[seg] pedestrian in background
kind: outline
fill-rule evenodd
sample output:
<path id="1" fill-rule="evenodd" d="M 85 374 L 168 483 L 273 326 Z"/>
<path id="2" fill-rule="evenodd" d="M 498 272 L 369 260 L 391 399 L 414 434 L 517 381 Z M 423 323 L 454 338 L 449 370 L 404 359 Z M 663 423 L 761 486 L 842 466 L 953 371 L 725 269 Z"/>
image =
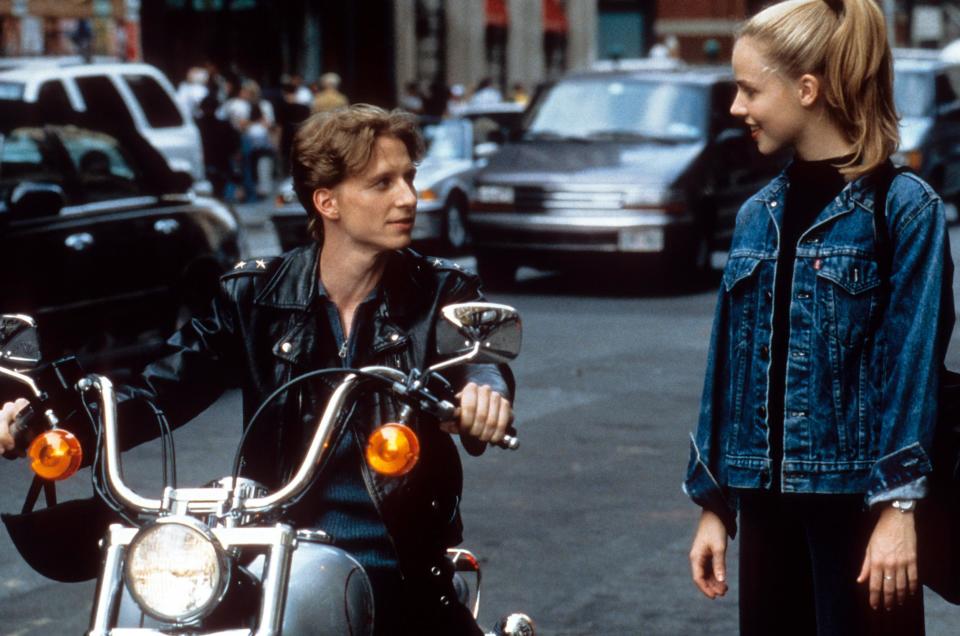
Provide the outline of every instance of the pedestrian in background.
<path id="1" fill-rule="evenodd" d="M 465 87 L 461 84 L 453 84 L 449 90 L 449 94 L 446 105 L 445 117 L 457 117 L 467 108 L 467 101 L 465 98 Z"/>
<path id="2" fill-rule="evenodd" d="M 469 100 L 469 105 L 486 105 L 499 103 L 503 101 L 502 93 L 493 85 L 493 80 L 489 77 L 484 77 L 478 84 Z"/>
<path id="3" fill-rule="evenodd" d="M 924 634 L 923 602 L 918 574 L 913 505 L 927 494 L 940 372 L 954 322 L 951 263 L 942 201 L 928 185 L 912 174 L 896 174 L 888 159 L 898 146 L 898 123 L 893 100 L 891 55 L 883 15 L 874 0 L 789 0 L 767 8 L 745 23 L 734 46 L 733 63 L 738 89 L 731 113 L 746 120 L 762 154 L 792 147 L 796 157 L 781 174 L 744 204 L 738 215 L 715 316 L 699 423 L 684 488 L 703 510 L 690 554 L 694 582 L 709 599 L 726 594 L 726 540 L 740 527 L 739 601 L 741 634 L 912 635 Z M 888 185 L 888 197 L 875 199 Z"/>
<path id="4" fill-rule="evenodd" d="M 525 87 L 522 83 L 516 82 L 513 86 L 513 91 L 511 97 L 511 101 L 522 106 L 527 106 L 530 100 L 530 96 Z"/>
<path id="5" fill-rule="evenodd" d="M 207 70 L 201 67 L 190 67 L 185 80 L 178 85 L 176 95 L 179 102 L 181 103 L 192 118 L 197 119 L 201 116 L 200 102 L 208 95 L 208 89 L 209 75 Z"/>
<path id="6" fill-rule="evenodd" d="M 399 107 L 414 114 L 423 114 L 424 110 L 424 99 L 421 93 L 417 82 L 411 81 L 405 85 L 404 93 L 400 96 L 399 103 Z"/>
<path id="7" fill-rule="evenodd" d="M 282 99 L 277 105 L 275 112 L 278 126 L 280 130 L 279 145 L 279 155 L 283 174 L 289 174 L 289 164 L 293 138 L 297 128 L 310 114 L 310 107 L 303 102 L 300 94 L 303 87 L 299 82 L 298 76 L 284 78 L 281 85 L 281 91 Z"/>
<path id="8" fill-rule="evenodd" d="M 233 179 L 234 158 L 239 155 L 240 143 L 240 135 L 230 123 L 216 115 L 220 106 L 214 94 L 210 92 L 200 103 L 201 116 L 196 120 L 202 143 L 206 175 L 211 184 L 215 197 L 223 199 L 228 198 L 227 186 Z"/>
<path id="9" fill-rule="evenodd" d="M 320 90 L 314 96 L 312 104 L 312 112 L 329 112 L 349 105 L 349 100 L 344 94 L 339 91 L 341 80 L 340 76 L 336 73 L 328 72 L 321 76 L 319 82 Z"/>

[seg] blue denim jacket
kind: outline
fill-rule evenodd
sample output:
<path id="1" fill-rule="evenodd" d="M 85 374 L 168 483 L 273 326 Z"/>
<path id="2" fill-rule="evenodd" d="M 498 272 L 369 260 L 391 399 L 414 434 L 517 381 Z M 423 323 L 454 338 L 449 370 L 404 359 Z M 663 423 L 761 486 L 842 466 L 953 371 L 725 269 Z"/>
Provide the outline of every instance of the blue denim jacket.
<path id="1" fill-rule="evenodd" d="M 941 368 L 954 322 L 951 260 L 942 202 L 928 185 L 912 174 L 901 174 L 890 185 L 886 210 L 892 253 L 886 256 L 891 269 L 887 286 L 874 230 L 874 185 L 870 175 L 852 181 L 820 214 L 798 241 L 790 301 L 781 486 L 784 493 L 863 493 L 868 504 L 900 497 L 920 498 L 926 494 Z M 766 418 L 775 272 L 781 219 L 789 181 L 784 171 L 740 208 L 716 308 L 697 433 L 691 437 L 691 454 L 684 490 L 696 503 L 721 515 L 733 535 L 736 489 L 769 489 L 772 465 Z"/>

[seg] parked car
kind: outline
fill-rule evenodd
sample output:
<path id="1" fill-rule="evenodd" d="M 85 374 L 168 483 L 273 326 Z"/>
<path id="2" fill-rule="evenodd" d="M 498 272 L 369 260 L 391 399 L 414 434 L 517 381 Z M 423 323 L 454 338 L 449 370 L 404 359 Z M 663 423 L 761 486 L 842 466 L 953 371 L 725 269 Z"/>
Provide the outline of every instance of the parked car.
<path id="1" fill-rule="evenodd" d="M 209 303 L 220 275 L 239 260 L 239 226 L 232 211 L 216 200 L 196 196 L 189 190 L 192 179 L 187 173 L 171 171 L 165 159 L 134 130 L 120 136 L 69 125 L 18 125 L 8 119 L 0 121 L 0 252 L 10 265 L 0 272 L 0 311 L 32 315 L 40 323 L 45 359 L 76 352 L 90 368 L 117 368 L 146 358 L 194 310 Z"/>
<path id="2" fill-rule="evenodd" d="M 0 120 L 6 119 L 10 111 L 23 113 L 22 105 L 27 105 L 37 124 L 71 124 L 98 129 L 134 128 L 165 157 L 171 170 L 187 172 L 191 175 L 199 192 L 209 193 L 209 184 L 205 179 L 203 155 L 199 132 L 192 118 L 177 101 L 173 87 L 161 71 L 149 64 L 133 63 L 76 63 L 72 58 L 58 59 L 26 59 L 8 58 L 6 70 L 0 71 Z"/>
<path id="3" fill-rule="evenodd" d="M 759 154 L 744 124 L 728 113 L 736 90 L 731 71 L 727 68 L 679 67 L 674 69 L 593 71 L 571 74 L 541 91 L 526 115 L 522 138 L 501 148 L 477 174 L 468 222 L 480 272 L 487 284 L 508 284 L 521 264 L 551 269 L 587 266 L 590 262 L 623 265 L 645 279 L 666 272 L 704 271 L 710 268 L 712 250 L 728 245 L 738 207 L 780 169 L 786 156 L 766 157 Z"/>
<path id="4" fill-rule="evenodd" d="M 489 155 L 519 130 L 524 107 L 511 103 L 467 107 L 457 118 L 424 120 L 422 127 L 428 151 L 419 165 L 414 185 L 418 191 L 417 220 L 412 234 L 415 241 L 434 244 L 450 253 L 464 250 L 469 240 L 465 224 L 473 176 Z M 292 183 L 289 179 L 281 187 L 276 209 L 272 217 L 282 249 L 286 250 L 309 241 L 306 229 L 306 215 L 293 190 Z"/>
<path id="5" fill-rule="evenodd" d="M 960 63 L 946 61 L 940 58 L 936 51 L 896 49 L 894 53 L 894 93 L 897 109 L 901 117 L 900 125 L 901 141 L 899 152 L 893 156 L 895 162 L 908 166 L 931 184 L 946 201 L 954 205 L 960 204 Z"/>

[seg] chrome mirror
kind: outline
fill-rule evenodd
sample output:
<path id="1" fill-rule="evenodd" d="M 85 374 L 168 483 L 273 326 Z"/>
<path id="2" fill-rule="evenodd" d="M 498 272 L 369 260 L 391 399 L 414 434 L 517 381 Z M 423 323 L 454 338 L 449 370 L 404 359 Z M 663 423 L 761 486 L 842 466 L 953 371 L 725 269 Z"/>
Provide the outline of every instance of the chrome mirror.
<path id="1" fill-rule="evenodd" d="M 6 363 L 17 368 L 32 368 L 40 362 L 41 356 L 38 333 L 36 323 L 30 316 L 19 314 L 2 314 L 0 318 L 0 363 Z"/>
<path id="2" fill-rule="evenodd" d="M 517 311 L 512 307 L 501 304 L 481 302 L 471 302 L 445 306 L 441 311 L 444 320 L 437 324 L 437 352 L 443 356 L 458 356 L 457 362 L 466 361 L 502 363 L 512 360 L 519 354 L 522 338 L 521 320 Z M 454 361 L 447 361 L 443 366 L 447 366 Z"/>

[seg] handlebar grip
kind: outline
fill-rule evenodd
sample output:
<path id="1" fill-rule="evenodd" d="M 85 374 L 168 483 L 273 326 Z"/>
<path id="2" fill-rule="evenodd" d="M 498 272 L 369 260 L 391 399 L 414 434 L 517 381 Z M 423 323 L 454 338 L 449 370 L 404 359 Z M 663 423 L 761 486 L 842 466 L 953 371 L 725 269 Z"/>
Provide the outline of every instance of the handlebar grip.
<path id="1" fill-rule="evenodd" d="M 10 431 L 15 443 L 14 449 L 3 453 L 3 457 L 7 459 L 15 459 L 23 456 L 36 434 L 32 426 L 33 420 L 35 412 L 30 404 L 21 410 L 10 425 Z"/>

